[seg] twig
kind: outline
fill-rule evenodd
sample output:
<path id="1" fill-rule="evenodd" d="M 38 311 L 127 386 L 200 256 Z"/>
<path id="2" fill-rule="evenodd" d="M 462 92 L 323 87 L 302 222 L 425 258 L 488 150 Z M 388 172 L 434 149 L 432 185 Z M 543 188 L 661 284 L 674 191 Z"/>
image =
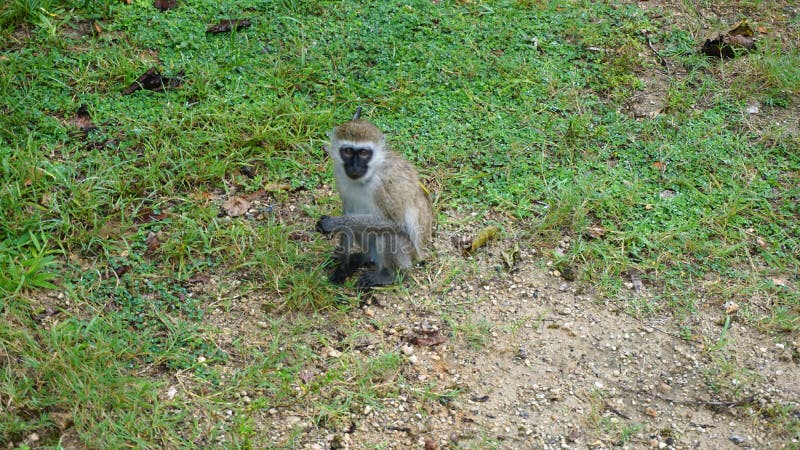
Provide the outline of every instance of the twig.
<path id="1" fill-rule="evenodd" d="M 660 65 L 663 67 L 667 67 L 668 65 L 666 59 L 661 56 L 659 52 L 655 49 L 649 37 L 648 31 L 644 30 L 642 32 L 646 40 L 648 47 L 650 48 L 654 55 L 659 61 Z"/>
<path id="2" fill-rule="evenodd" d="M 629 420 L 630 420 L 630 417 L 629 417 L 623 413 L 612 407 L 608 404 L 607 403 L 604 405 L 604 409 L 611 412 L 624 419 Z"/>
<path id="3" fill-rule="evenodd" d="M 752 403 L 757 399 L 756 395 L 752 395 L 735 401 L 714 401 L 692 400 L 676 400 L 661 396 L 661 395 L 638 389 L 630 389 L 620 385 L 620 389 L 630 393 L 643 395 L 663 401 L 675 404 L 684 405 L 704 406 L 712 408 L 731 408 L 741 406 L 747 404 Z"/>

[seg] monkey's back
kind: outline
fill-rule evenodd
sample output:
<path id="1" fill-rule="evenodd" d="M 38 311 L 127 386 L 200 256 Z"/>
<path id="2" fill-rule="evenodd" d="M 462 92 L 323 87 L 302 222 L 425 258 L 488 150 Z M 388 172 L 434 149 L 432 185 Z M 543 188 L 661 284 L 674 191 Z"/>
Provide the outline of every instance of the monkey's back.
<path id="1" fill-rule="evenodd" d="M 410 162 L 387 148 L 386 153 L 386 160 L 375 175 L 382 181 L 377 184 L 378 188 L 375 193 L 378 206 L 387 215 L 387 219 L 398 224 L 405 232 L 414 244 L 416 251 L 415 258 L 420 260 L 424 255 L 424 248 L 431 240 L 433 219 L 430 199 L 420 183 L 417 171 Z"/>

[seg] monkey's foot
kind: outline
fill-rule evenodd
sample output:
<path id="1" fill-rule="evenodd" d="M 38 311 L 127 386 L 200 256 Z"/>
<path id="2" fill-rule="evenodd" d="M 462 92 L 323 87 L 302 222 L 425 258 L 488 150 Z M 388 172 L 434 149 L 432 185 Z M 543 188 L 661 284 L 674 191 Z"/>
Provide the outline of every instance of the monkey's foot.
<path id="1" fill-rule="evenodd" d="M 331 283 L 338 284 L 343 284 L 349 276 L 353 274 L 355 270 L 349 270 L 348 268 L 338 267 L 330 273 L 328 278 Z"/>
<path id="2" fill-rule="evenodd" d="M 327 234 L 332 232 L 334 227 L 333 228 L 332 217 L 323 214 L 317 222 L 315 227 L 316 231 Z"/>
<path id="3" fill-rule="evenodd" d="M 394 274 L 387 270 L 380 271 L 376 270 L 364 272 L 355 285 L 358 290 L 368 290 L 373 287 L 378 286 L 383 286 L 392 284 L 395 280 Z"/>
<path id="4" fill-rule="evenodd" d="M 354 253 L 348 256 L 343 253 L 338 252 L 335 256 L 339 262 L 329 276 L 329 281 L 336 284 L 341 284 L 358 270 L 369 262 L 367 255 L 363 253 Z"/>

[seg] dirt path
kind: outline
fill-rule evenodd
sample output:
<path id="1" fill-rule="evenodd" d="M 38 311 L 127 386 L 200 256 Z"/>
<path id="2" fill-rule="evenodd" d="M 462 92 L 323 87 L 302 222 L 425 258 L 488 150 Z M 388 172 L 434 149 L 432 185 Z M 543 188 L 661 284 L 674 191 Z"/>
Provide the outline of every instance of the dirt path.
<path id="1" fill-rule="evenodd" d="M 469 264 L 473 275 L 435 293 L 426 282 L 410 286 L 408 297 L 393 291 L 374 294 L 371 304 L 348 313 L 351 323 L 361 323 L 362 357 L 377 357 L 388 352 L 399 352 L 403 359 L 402 378 L 397 381 L 398 394 L 385 397 L 381 408 L 367 407 L 351 416 L 349 426 L 318 428 L 308 419 L 313 412 L 290 407 L 263 412 L 257 421 L 265 438 L 274 443 L 286 441 L 293 432 L 303 449 L 342 448 L 660 448 L 779 448 L 794 444 L 774 430 L 770 412 L 782 407 L 800 415 L 800 379 L 796 359 L 800 342 L 778 342 L 754 332 L 735 318 L 723 332 L 724 310 L 719 306 L 686 319 L 694 334 L 690 340 L 681 337 L 675 318 L 657 316 L 639 320 L 622 311 L 622 303 L 580 293 L 581 286 L 537 268 L 544 257 L 524 249 L 513 273 L 502 268 L 502 250 L 512 244 L 499 241 L 481 250 Z M 461 258 L 445 237 L 437 239 L 438 262 Z M 411 274 L 418 277 L 433 276 L 441 271 L 433 264 Z M 229 331 L 241 337 L 242 330 L 258 326 L 241 322 Z M 338 357 L 338 351 L 332 348 L 330 357 Z M 436 395 L 456 391 L 457 395 Z"/>

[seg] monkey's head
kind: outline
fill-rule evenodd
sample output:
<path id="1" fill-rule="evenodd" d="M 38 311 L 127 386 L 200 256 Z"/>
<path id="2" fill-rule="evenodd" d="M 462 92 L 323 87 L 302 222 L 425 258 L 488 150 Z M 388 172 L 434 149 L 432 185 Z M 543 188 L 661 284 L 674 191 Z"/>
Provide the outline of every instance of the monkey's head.
<path id="1" fill-rule="evenodd" d="M 349 179 L 366 181 L 370 179 L 375 170 L 380 164 L 384 157 L 385 138 L 378 128 L 367 120 L 355 119 L 339 126 L 330 133 L 331 140 L 329 151 L 336 164 L 340 165 Z"/>

